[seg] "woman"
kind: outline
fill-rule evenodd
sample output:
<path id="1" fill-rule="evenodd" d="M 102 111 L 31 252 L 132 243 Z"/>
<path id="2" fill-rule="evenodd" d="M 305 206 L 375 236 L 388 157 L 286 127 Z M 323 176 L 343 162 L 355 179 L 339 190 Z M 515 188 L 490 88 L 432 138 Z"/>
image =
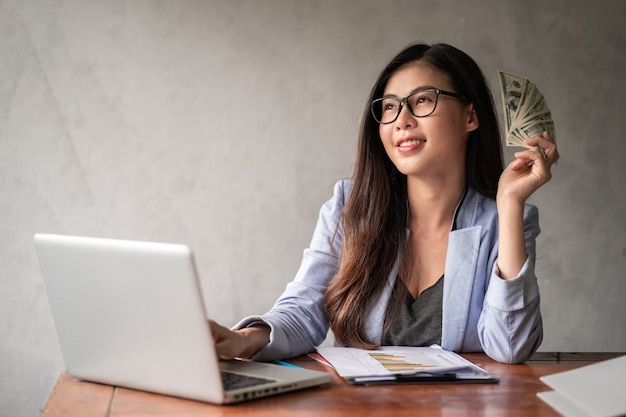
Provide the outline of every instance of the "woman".
<path id="1" fill-rule="evenodd" d="M 449 350 L 461 352 L 483 351 L 493 359 L 510 364 L 526 361 L 542 342 L 542 328 L 537 281 L 534 273 L 535 239 L 539 232 L 537 209 L 525 203 L 528 197 L 551 178 L 550 167 L 559 158 L 556 146 L 547 133 L 525 141 L 530 148 L 515 154 L 515 159 L 503 170 L 501 141 L 492 97 L 481 70 L 468 55 L 447 44 L 415 45 L 406 48 L 389 63 L 375 83 L 364 115 L 353 177 L 336 184 L 333 197 L 322 207 L 310 247 L 305 252 L 300 269 L 272 310 L 264 315 L 246 318 L 231 331 L 211 321 L 218 351 L 223 358 L 246 357 L 264 361 L 306 354 L 323 342 L 330 326 L 339 345 L 370 349 L 380 345 L 428 345 L 436 343 Z"/>

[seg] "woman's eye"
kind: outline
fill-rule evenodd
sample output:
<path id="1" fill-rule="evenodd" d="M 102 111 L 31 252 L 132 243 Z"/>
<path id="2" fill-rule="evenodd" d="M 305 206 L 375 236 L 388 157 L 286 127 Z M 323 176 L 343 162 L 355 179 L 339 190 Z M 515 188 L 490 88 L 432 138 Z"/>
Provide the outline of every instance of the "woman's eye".
<path id="1" fill-rule="evenodd" d="M 425 94 L 424 95 L 420 95 L 416 96 L 416 104 L 422 104 L 432 102 L 432 98 L 429 95 Z"/>
<path id="2" fill-rule="evenodd" d="M 388 102 L 383 104 L 383 111 L 392 111 L 396 109 L 397 108 L 397 104 L 392 102 Z"/>

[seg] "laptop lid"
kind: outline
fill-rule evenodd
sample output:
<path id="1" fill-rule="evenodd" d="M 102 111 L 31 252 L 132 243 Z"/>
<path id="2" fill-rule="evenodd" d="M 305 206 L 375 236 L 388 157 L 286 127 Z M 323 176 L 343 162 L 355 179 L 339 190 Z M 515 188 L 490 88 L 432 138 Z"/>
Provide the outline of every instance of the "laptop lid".
<path id="1" fill-rule="evenodd" d="M 215 403 L 234 402 L 330 382 L 331 376 L 326 373 L 244 361 L 219 361 L 215 352 L 192 252 L 187 245 L 46 234 L 36 234 L 33 239 L 67 371 L 70 375 L 85 380 Z M 262 379 L 270 380 L 261 386 L 239 389 L 232 394 L 224 390 L 220 368 L 226 366 L 233 372 L 248 373 L 243 367 L 253 367 L 252 374 Z"/>

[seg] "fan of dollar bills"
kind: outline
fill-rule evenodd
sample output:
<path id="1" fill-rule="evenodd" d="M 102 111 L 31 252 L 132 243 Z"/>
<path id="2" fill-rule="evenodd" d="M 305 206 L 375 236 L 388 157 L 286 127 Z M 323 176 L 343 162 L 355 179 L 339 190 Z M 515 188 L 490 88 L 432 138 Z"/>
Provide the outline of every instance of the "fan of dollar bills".
<path id="1" fill-rule="evenodd" d="M 542 135 L 543 131 L 548 131 L 552 139 L 555 140 L 555 130 L 551 112 L 542 94 L 532 82 L 525 78 L 499 70 L 498 71 L 503 105 L 506 136 L 506 146 L 512 146 L 529 147 L 525 144 L 524 139 Z"/>

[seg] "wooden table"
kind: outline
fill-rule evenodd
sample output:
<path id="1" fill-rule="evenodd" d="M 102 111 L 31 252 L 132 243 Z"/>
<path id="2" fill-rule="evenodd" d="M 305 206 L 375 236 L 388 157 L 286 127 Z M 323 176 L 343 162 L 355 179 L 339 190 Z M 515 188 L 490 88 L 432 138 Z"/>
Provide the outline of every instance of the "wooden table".
<path id="1" fill-rule="evenodd" d="M 527 363 L 520 365 L 508 365 L 495 362 L 483 354 L 463 354 L 466 358 L 500 377 L 501 383 L 495 384 L 351 386 L 335 374 L 330 385 L 252 401 L 235 405 L 219 406 L 122 388 L 102 385 L 80 381 L 64 373 L 60 377 L 43 411 L 43 417 L 57 417 L 88 416 L 92 417 L 203 416 L 269 416 L 273 417 L 314 416 L 435 416 L 439 417 L 462 416 L 559 416 L 559 414 L 536 396 L 537 392 L 549 390 L 538 377 L 575 368 L 622 355 L 619 353 L 538 353 Z M 289 361 L 300 366 L 334 373 L 331 369 L 307 357 L 302 357 Z"/>

